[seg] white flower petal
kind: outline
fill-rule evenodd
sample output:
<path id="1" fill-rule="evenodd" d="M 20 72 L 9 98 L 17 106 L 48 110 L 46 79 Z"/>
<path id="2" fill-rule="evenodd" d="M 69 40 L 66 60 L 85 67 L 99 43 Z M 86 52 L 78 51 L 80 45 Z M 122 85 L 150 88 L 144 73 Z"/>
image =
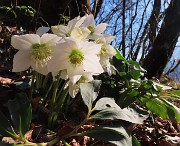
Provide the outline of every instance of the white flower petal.
<path id="1" fill-rule="evenodd" d="M 105 39 L 107 44 L 108 44 L 112 42 L 114 40 L 115 36 L 112 36 L 108 34 L 103 34 L 103 36 Z"/>
<path id="2" fill-rule="evenodd" d="M 77 66 L 73 66 L 70 64 L 69 64 L 67 69 L 67 73 L 69 76 L 78 75 L 82 75 L 84 72 L 83 66 L 81 65 Z"/>
<path id="3" fill-rule="evenodd" d="M 90 26 L 95 27 L 95 24 L 94 17 L 91 13 L 90 15 L 88 15 L 84 22 L 82 26 L 86 27 Z"/>
<path id="4" fill-rule="evenodd" d="M 49 31 L 50 29 L 51 28 L 47 27 L 42 26 L 44 27 L 39 27 L 36 32 L 36 35 L 37 33 L 40 37 L 41 36 Z"/>
<path id="5" fill-rule="evenodd" d="M 74 84 L 80 79 L 82 75 L 72 75 L 74 76 L 69 76 L 69 78 L 72 83 L 73 84 Z"/>
<path id="6" fill-rule="evenodd" d="M 85 54 L 99 54 L 100 50 L 101 50 L 101 46 L 103 45 L 99 44 L 95 44 L 94 42 L 89 42 L 85 41 L 87 42 L 83 41 L 85 42 L 81 42 L 81 45 Z"/>
<path id="7" fill-rule="evenodd" d="M 53 33 L 61 37 L 66 37 L 66 36 L 70 31 L 68 27 L 63 25 L 59 25 L 55 26 L 52 26 L 51 29 Z"/>
<path id="8" fill-rule="evenodd" d="M 54 34 L 43 34 L 40 40 L 41 42 L 41 44 L 46 43 L 47 44 L 48 42 L 48 45 L 55 46 L 56 44 L 61 38 Z"/>
<path id="9" fill-rule="evenodd" d="M 71 33 L 71 37 L 78 38 L 78 39 L 82 39 L 83 38 L 83 34 L 80 28 L 76 27 L 77 28 L 72 29 Z"/>
<path id="10" fill-rule="evenodd" d="M 50 61 L 49 59 L 49 63 L 48 61 L 47 66 L 49 72 L 58 72 L 62 70 L 66 69 L 67 65 L 67 62 L 63 61 L 66 59 L 62 58 L 60 57 L 62 56 L 56 55 L 52 57 Z"/>
<path id="11" fill-rule="evenodd" d="M 41 74 L 46 75 L 50 72 L 47 70 L 47 66 L 45 63 L 43 66 L 39 64 L 35 64 L 32 60 L 31 63 L 31 65 L 32 69 L 36 71 Z"/>
<path id="12" fill-rule="evenodd" d="M 94 55 L 95 56 L 90 55 L 86 55 L 86 57 L 84 58 L 86 58 L 83 63 L 85 72 L 89 72 L 97 74 L 103 73 L 104 71 L 100 63 L 99 64 L 99 60 L 98 57 Z"/>
<path id="13" fill-rule="evenodd" d="M 14 72 L 18 72 L 27 70 L 30 66 L 29 55 L 29 51 L 27 51 L 21 50 L 17 52 L 14 56 L 13 63 L 13 67 L 12 71 Z"/>
<path id="14" fill-rule="evenodd" d="M 98 24 L 95 28 L 95 33 L 100 33 L 100 34 L 104 32 L 107 26 L 107 23 L 102 23 Z"/>
<path id="15" fill-rule="evenodd" d="M 29 50 L 32 46 L 32 44 L 40 43 L 40 36 L 39 36 L 36 34 L 27 34 L 25 35 L 13 35 L 11 39 L 11 45 L 15 48 L 19 50 Z"/>
<path id="16" fill-rule="evenodd" d="M 79 43 L 77 39 L 70 37 L 68 38 L 65 39 L 65 40 L 69 46 L 69 48 L 70 50 L 74 49 L 78 49 L 79 47 Z M 65 48 L 64 47 L 64 49 L 65 49 Z"/>
<path id="17" fill-rule="evenodd" d="M 115 54 L 116 56 L 116 52 L 114 48 L 110 45 L 106 45 L 106 52 L 109 56 L 110 57 L 114 56 Z"/>

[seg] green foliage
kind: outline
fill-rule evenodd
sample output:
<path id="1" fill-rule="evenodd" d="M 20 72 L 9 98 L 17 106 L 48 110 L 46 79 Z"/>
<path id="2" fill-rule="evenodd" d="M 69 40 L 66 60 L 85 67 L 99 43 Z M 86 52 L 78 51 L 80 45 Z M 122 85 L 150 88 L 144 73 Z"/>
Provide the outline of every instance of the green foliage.
<path id="1" fill-rule="evenodd" d="M 22 137 L 28 130 L 31 122 L 31 119 L 32 111 L 30 102 L 27 97 L 25 93 L 18 93 L 15 97 L 15 99 L 13 100 L 8 101 L 7 106 L 9 110 L 11 117 L 12 120 L 14 125 Z"/>
<path id="2" fill-rule="evenodd" d="M 131 146 L 132 144 L 131 140 L 132 138 L 131 134 L 128 134 L 128 133 L 124 127 L 120 126 L 98 126 L 94 128 L 83 133 L 82 135 L 84 135 L 92 137 L 103 141 L 112 143 L 117 145 L 118 146 Z"/>
<path id="3" fill-rule="evenodd" d="M 83 83 L 80 85 L 81 93 L 84 103 L 85 103 L 89 110 L 86 122 L 90 120 L 103 120 L 101 121 L 110 120 L 112 121 L 117 120 L 121 120 L 129 122 L 134 123 L 142 124 L 144 120 L 148 118 L 148 112 L 141 109 L 137 106 L 133 106 L 128 108 L 122 109 L 118 106 L 112 98 L 105 97 L 98 99 L 100 100 L 95 101 L 96 98 L 97 100 L 97 89 L 99 89 L 101 81 L 95 81 L 92 83 Z M 119 146 L 128 146 L 132 145 L 132 138 L 131 134 L 124 129 L 123 125 L 115 126 L 114 127 L 105 125 L 100 125 L 102 126 L 94 126 L 96 127 L 81 134 L 82 135 L 86 135 L 103 141 L 108 142 L 115 144 Z M 92 113 L 95 111 L 95 114 Z"/>
<path id="4" fill-rule="evenodd" d="M 175 119 L 178 122 L 180 122 L 180 109 L 176 107 L 175 106 L 164 99 L 158 98 L 147 98 L 149 97 L 145 98 L 145 97 L 140 99 L 142 103 L 144 103 L 145 106 L 153 113 L 165 119 L 170 119 L 174 121 Z"/>
<path id="5" fill-rule="evenodd" d="M 22 27 L 26 29 L 30 28 L 34 28 L 33 27 L 28 25 L 31 23 L 32 23 L 34 16 L 35 18 L 36 11 L 33 7 L 29 6 L 21 5 L 22 6 L 17 5 L 17 6 L 12 5 L 10 6 L 0 6 L 0 14 L 1 20 L 4 25 L 15 26 L 19 27 L 18 28 Z"/>
<path id="6" fill-rule="evenodd" d="M 0 134 L 3 136 L 8 136 L 16 138 L 25 142 L 26 142 L 25 137 L 24 139 L 24 134 L 28 131 L 31 121 L 31 117 L 32 111 L 30 102 L 27 97 L 26 94 L 22 93 L 18 93 L 15 97 L 15 99 L 13 100 L 8 101 L 7 105 L 10 115 L 12 123 L 0 112 Z M 17 131 L 18 133 L 14 132 Z"/>
<path id="7" fill-rule="evenodd" d="M 163 87 L 166 88 L 165 86 L 159 85 L 150 80 L 144 79 L 140 79 L 145 72 L 139 65 L 138 63 L 130 60 L 126 60 L 116 49 L 117 53 L 114 59 L 115 66 L 118 63 L 123 65 L 120 67 L 116 66 L 118 74 L 116 77 L 121 82 L 125 81 L 122 87 L 117 85 L 119 84 L 115 85 L 119 88 L 119 91 L 123 91 L 119 94 L 119 97 L 116 97 L 116 102 L 119 106 L 124 108 L 129 106 L 136 101 L 143 105 L 149 110 L 153 113 L 165 119 L 169 118 L 167 119 L 175 120 L 180 123 L 179 117 L 180 113 L 180 109 L 176 107 L 175 106 L 164 99 L 161 98 L 160 91 Z"/>

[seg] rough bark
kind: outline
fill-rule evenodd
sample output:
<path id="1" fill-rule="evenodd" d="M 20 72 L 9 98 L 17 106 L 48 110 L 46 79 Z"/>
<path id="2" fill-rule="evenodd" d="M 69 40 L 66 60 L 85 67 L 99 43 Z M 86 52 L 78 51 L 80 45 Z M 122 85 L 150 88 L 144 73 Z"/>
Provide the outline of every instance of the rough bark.
<path id="1" fill-rule="evenodd" d="M 166 65 L 171 57 L 177 42 L 179 36 L 180 30 L 180 0 L 171 0 L 171 2 L 165 13 L 165 17 L 160 30 L 154 42 L 152 49 L 150 50 L 143 63 L 143 66 L 147 71 L 146 77 L 148 78 L 157 77 L 155 78 L 160 78 L 163 72 Z"/>

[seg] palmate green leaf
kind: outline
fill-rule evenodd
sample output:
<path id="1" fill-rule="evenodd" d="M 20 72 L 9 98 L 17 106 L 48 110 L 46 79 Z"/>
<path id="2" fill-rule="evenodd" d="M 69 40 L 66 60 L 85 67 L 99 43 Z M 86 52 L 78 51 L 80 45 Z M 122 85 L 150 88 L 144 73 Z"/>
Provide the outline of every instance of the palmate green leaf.
<path id="1" fill-rule="evenodd" d="M 94 81 L 87 83 L 81 83 L 80 86 L 80 92 L 83 100 L 85 104 L 88 108 L 90 111 L 92 107 L 92 105 L 93 103 L 95 99 L 96 99 L 100 88 L 101 82 L 100 80 L 94 80 Z"/>
<path id="2" fill-rule="evenodd" d="M 125 108 L 123 109 L 114 107 L 110 107 L 100 111 L 94 115 L 89 118 L 91 119 L 108 120 L 122 120 L 127 121 L 133 123 L 140 124 L 144 123 L 142 122 L 147 119 L 149 115 L 149 113 L 148 112 L 143 110 L 138 107 L 130 108 Z"/>
<path id="3" fill-rule="evenodd" d="M 9 110 L 11 117 L 13 123 L 16 129 L 20 134 L 22 137 L 28 130 L 31 122 L 32 110 L 31 105 L 29 100 L 28 99 L 27 95 L 24 93 L 18 93 L 15 97 L 15 99 L 13 100 L 8 101 L 7 106 Z"/>
<path id="4" fill-rule="evenodd" d="M 176 120 L 178 122 L 180 122 L 180 108 L 178 108 L 169 102 L 164 99 L 157 98 L 153 98 L 153 99 L 147 97 L 146 99 L 145 97 L 140 99 L 143 104 L 153 113 L 163 118 L 163 119 L 167 119 Z"/>
<path id="5" fill-rule="evenodd" d="M 110 126 L 112 127 L 108 126 L 98 126 L 94 128 L 90 130 L 89 130 L 86 132 L 82 133 L 83 136 L 88 136 L 96 139 L 101 140 L 105 142 L 109 142 L 117 145 L 118 146 L 132 146 L 132 138 L 131 134 L 130 134 L 126 131 L 124 127 L 120 126 Z"/>
<path id="6" fill-rule="evenodd" d="M 11 136 L 15 137 L 16 135 L 16 134 L 12 126 L 8 120 L 4 115 L 4 113 L 3 115 L 0 111 L 0 135 L 2 135 L 4 137 L 11 137 Z"/>

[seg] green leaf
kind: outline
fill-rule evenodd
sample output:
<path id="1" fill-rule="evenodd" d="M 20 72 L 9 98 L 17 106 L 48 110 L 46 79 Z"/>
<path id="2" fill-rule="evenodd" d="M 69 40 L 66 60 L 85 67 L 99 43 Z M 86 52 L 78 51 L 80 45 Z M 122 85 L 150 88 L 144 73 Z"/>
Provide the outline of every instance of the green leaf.
<path id="1" fill-rule="evenodd" d="M 120 54 L 122 53 L 118 52 L 120 51 L 115 48 L 116 52 L 116 56 L 115 54 L 116 59 L 124 61 L 127 60 Z"/>
<path id="2" fill-rule="evenodd" d="M 164 99 L 156 98 L 150 99 L 152 98 L 142 98 L 140 99 L 143 104 L 145 104 L 146 107 L 153 113 L 163 118 L 163 119 L 167 119 L 176 120 L 178 122 L 180 122 L 180 108 L 178 108 Z"/>
<path id="3" fill-rule="evenodd" d="M 129 88 L 124 92 L 122 93 L 117 102 L 117 103 L 119 106 L 125 108 L 123 107 L 127 107 L 135 101 L 140 93 L 138 92 L 140 91 L 133 89 Z"/>
<path id="4" fill-rule="evenodd" d="M 97 97 L 99 89 L 100 89 L 101 81 L 99 80 L 94 80 L 93 82 L 85 83 L 81 83 L 80 86 L 80 92 L 83 100 L 85 104 L 88 108 L 90 111 L 92 107 L 92 105 L 94 101 Z"/>
<path id="5" fill-rule="evenodd" d="M 13 100 L 8 101 L 7 105 L 11 116 L 12 121 L 15 127 L 22 137 L 28 130 L 31 122 L 32 110 L 31 105 L 29 100 L 28 99 L 27 95 L 24 93 L 18 93 L 15 97 L 15 99 Z"/>
<path id="6" fill-rule="evenodd" d="M 127 73 L 125 72 L 119 72 L 118 70 L 117 74 L 118 72 L 118 75 L 122 77 L 127 75 Z"/>
<path id="7" fill-rule="evenodd" d="M 4 137 L 11 137 L 11 136 L 15 137 L 16 135 L 16 134 L 12 126 L 8 120 L 4 115 L 4 113 L 3 115 L 0 111 L 0 135 L 2 135 Z"/>
<path id="8" fill-rule="evenodd" d="M 133 79 L 138 80 L 141 75 L 141 74 L 140 70 L 131 70 L 129 73 Z"/>
<path id="9" fill-rule="evenodd" d="M 94 119 L 107 120 L 122 120 L 127 121 L 133 123 L 142 124 L 144 120 L 148 118 L 149 113 L 148 112 L 141 109 L 137 106 L 133 105 L 135 106 L 132 106 L 132 108 L 124 108 L 124 109 L 113 107 L 107 108 L 103 110 L 102 110 L 94 115 L 90 117 L 90 119 Z"/>
<path id="10" fill-rule="evenodd" d="M 125 128 L 121 126 L 117 127 L 113 126 L 115 127 L 106 126 L 108 127 L 102 126 L 104 127 L 99 126 L 94 128 L 90 130 L 89 130 L 86 132 L 82 133 L 82 135 L 87 136 L 89 136 L 96 139 L 101 140 L 105 142 L 109 142 L 117 145 L 118 146 L 132 146 L 132 139 L 131 135 L 127 133 L 128 132 L 124 129 Z"/>
<path id="11" fill-rule="evenodd" d="M 102 110 L 110 107 L 114 107 L 118 108 L 120 107 L 116 104 L 114 99 L 112 98 L 104 97 L 100 99 L 96 102 L 94 109 L 95 110 Z"/>
<path id="12" fill-rule="evenodd" d="M 132 139 L 132 146 L 141 146 L 139 142 L 135 136 L 133 134 Z"/>

